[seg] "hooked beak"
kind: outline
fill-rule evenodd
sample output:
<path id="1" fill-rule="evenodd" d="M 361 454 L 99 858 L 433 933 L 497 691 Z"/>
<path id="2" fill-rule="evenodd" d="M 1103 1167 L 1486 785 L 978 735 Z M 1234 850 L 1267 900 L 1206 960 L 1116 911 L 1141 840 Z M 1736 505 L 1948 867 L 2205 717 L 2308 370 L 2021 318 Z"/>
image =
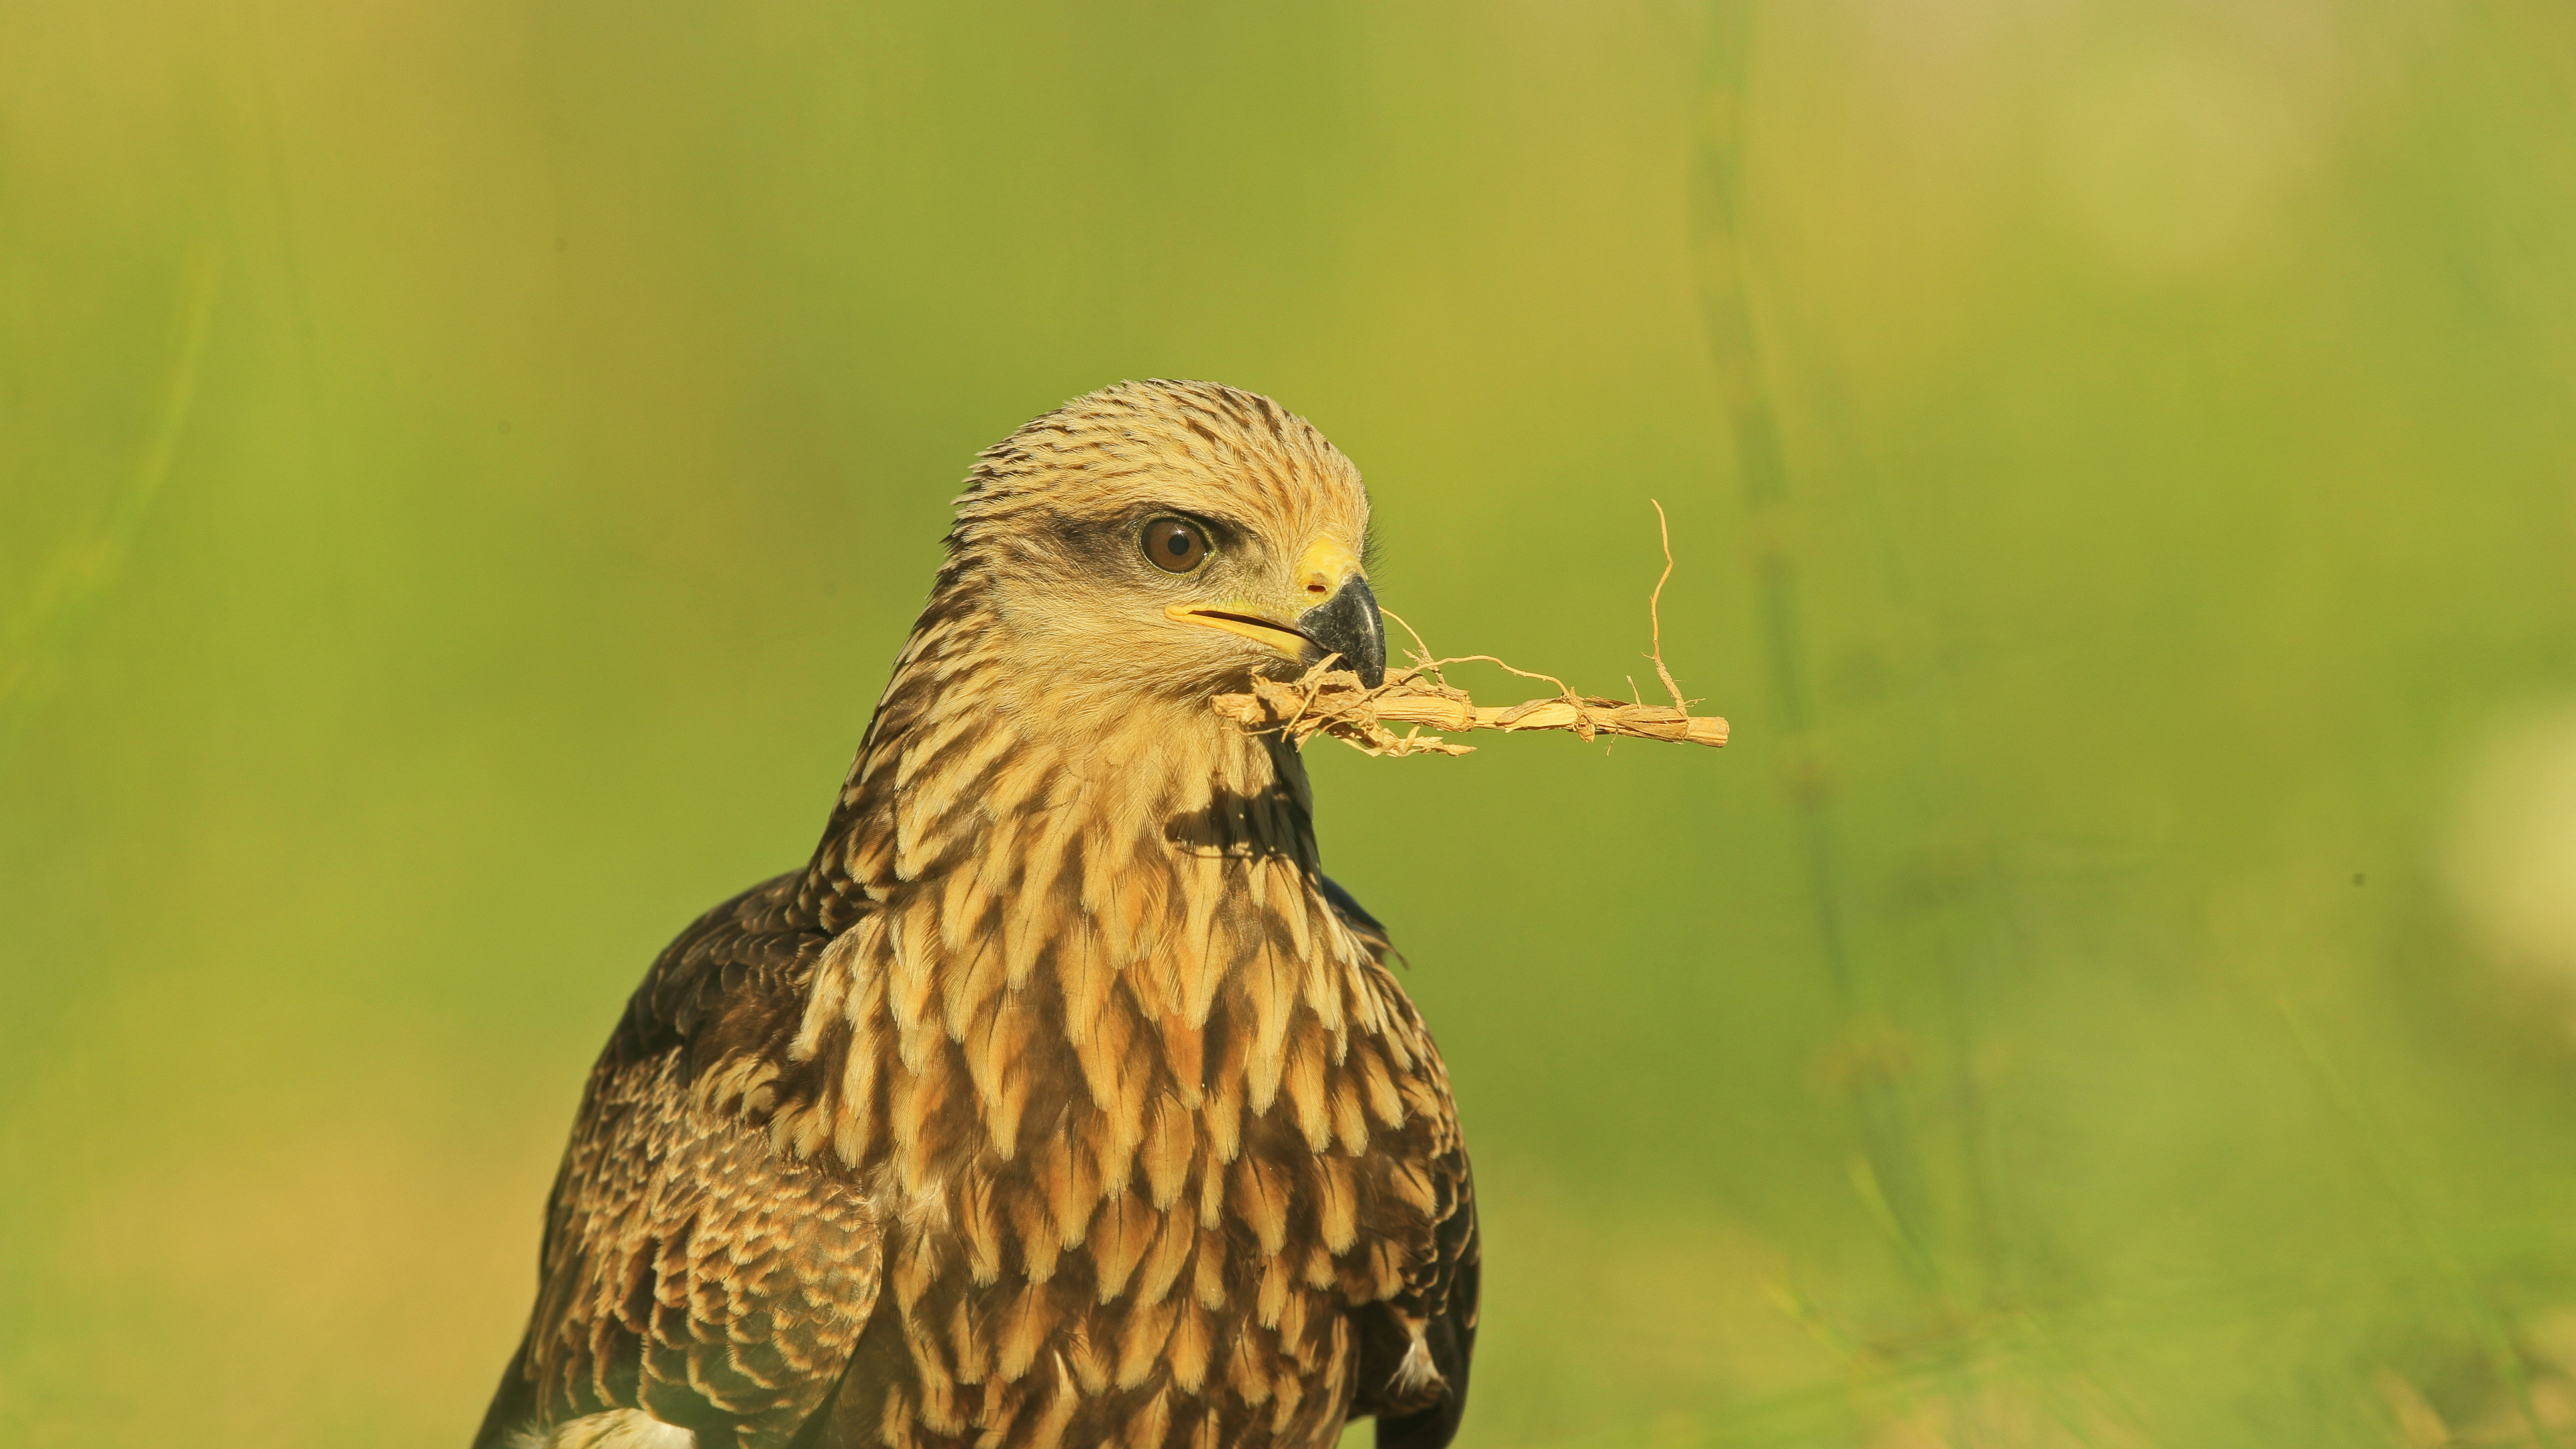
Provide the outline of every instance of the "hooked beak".
<path id="1" fill-rule="evenodd" d="M 1354 574 L 1325 602 L 1299 615 L 1298 630 L 1315 648 L 1301 661 L 1311 667 L 1326 654 L 1338 654 L 1340 666 L 1355 671 L 1364 686 L 1374 689 L 1383 682 L 1385 654 L 1383 627 L 1379 608 L 1364 578 Z"/>

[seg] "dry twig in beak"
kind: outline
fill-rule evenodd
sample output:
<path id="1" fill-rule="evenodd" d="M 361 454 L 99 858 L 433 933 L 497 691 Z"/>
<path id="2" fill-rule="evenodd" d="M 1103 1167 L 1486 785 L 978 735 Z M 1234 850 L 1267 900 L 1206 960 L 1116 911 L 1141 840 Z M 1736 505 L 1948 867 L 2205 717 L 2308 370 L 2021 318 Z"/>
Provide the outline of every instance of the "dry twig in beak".
<path id="1" fill-rule="evenodd" d="M 1218 696 L 1213 703 L 1218 715 L 1250 733 L 1278 733 L 1299 747 L 1316 734 L 1330 735 L 1370 755 L 1463 754 L 1474 748 L 1421 732 L 1565 730 L 1587 741 L 1603 735 L 1724 746 L 1729 735 L 1725 718 L 1692 715 L 1660 654 L 1659 597 L 1672 568 L 1668 529 L 1664 529 L 1665 568 L 1649 602 L 1654 647 L 1649 656 L 1675 702 L 1669 707 L 1579 695 L 1555 677 L 1523 671 L 1489 655 L 1434 658 L 1408 623 L 1386 611 L 1415 638 L 1410 667 L 1389 668 L 1381 686 L 1371 690 L 1330 656 L 1294 683 L 1257 678 L 1250 692 Z M 1557 694 L 1507 707 L 1478 706 L 1466 691 L 1446 683 L 1443 666 L 1467 662 L 1489 662 L 1514 674 L 1555 684 Z M 1401 736 L 1390 726 L 1408 726 Z M 1658 502 L 1659 528 L 1665 522 Z"/>

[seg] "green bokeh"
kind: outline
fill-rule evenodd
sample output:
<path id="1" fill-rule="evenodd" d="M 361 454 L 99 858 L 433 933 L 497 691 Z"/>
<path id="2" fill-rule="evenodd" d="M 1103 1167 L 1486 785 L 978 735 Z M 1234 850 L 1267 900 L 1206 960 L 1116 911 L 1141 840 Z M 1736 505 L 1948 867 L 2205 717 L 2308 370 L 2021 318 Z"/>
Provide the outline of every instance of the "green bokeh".
<path id="1" fill-rule="evenodd" d="M 2576 18 L 2541 0 L 1785 4 L 672 6 L 39 0 L 0 7 L 0 1399 L 0 1441 L 38 1446 L 462 1444 L 526 1310 L 540 1201 L 587 1061 L 651 952 L 700 908 L 803 857 L 934 562 L 947 503 L 974 450 L 1064 398 L 1126 376 L 1212 377 L 1271 393 L 1334 437 L 1373 484 L 1386 600 L 1446 651 L 1492 651 L 1607 693 L 1642 682 L 1657 498 L 1674 522 L 1663 642 L 1685 686 L 1736 725 L 1725 753 L 1524 737 L 1457 760 L 1315 758 L 1329 866 L 1394 929 L 1457 1080 L 1488 1213 L 1488 1311 L 1468 1435 L 1479 1446 L 2237 1446 L 2539 1442 L 2576 1412 Z"/>

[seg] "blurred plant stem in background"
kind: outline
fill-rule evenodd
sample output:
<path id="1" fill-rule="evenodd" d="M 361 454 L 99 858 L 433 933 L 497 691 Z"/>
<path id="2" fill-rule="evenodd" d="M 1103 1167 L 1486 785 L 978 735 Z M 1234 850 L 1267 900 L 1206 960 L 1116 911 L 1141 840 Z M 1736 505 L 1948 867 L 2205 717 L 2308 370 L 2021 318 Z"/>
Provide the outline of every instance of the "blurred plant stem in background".
<path id="1" fill-rule="evenodd" d="M 204 253 L 189 263 L 181 276 L 169 345 L 169 358 L 142 446 L 105 516 L 83 535 L 64 541 L 38 569 L 31 594 L 13 602 L 17 609 L 0 641 L 0 764 L 4 764 L 24 733 L 29 717 L 56 684 L 64 653 L 121 572 L 169 474 L 197 389 L 222 266 L 219 257 Z"/>
<path id="2" fill-rule="evenodd" d="M 1777 414 L 1768 396 L 1750 292 L 1742 218 L 1745 91 L 1751 56 L 1751 0 L 1719 0 L 1711 6 L 1711 35 L 1703 70 L 1690 211 L 1700 305 L 1722 406 L 1731 431 L 1747 516 L 1759 632 L 1781 739 L 1782 786 L 1798 825 L 1819 953 L 1843 1015 L 1840 1031 L 1854 1039 L 1878 1018 L 1844 928 L 1844 881 L 1831 807 L 1833 780 L 1817 739 L 1789 527 L 1790 477 Z M 1895 1085 L 1879 1063 L 1862 1063 L 1852 1085 L 1862 1116 L 1865 1151 L 1857 1186 L 1882 1216 L 1908 1262 L 1937 1292 L 1938 1267 L 1925 1184 Z"/>

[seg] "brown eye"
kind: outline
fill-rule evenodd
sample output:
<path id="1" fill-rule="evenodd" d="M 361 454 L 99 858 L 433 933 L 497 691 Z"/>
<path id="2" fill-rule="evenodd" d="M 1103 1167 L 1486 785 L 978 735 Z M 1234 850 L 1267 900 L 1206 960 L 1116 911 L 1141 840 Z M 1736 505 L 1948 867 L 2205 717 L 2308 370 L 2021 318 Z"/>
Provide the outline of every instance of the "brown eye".
<path id="1" fill-rule="evenodd" d="M 1151 520 L 1145 527 L 1142 538 L 1143 552 L 1154 565 L 1167 572 L 1181 574 L 1192 572 L 1203 563 L 1209 552 L 1209 544 L 1203 531 L 1198 525 L 1179 518 L 1164 517 Z"/>

